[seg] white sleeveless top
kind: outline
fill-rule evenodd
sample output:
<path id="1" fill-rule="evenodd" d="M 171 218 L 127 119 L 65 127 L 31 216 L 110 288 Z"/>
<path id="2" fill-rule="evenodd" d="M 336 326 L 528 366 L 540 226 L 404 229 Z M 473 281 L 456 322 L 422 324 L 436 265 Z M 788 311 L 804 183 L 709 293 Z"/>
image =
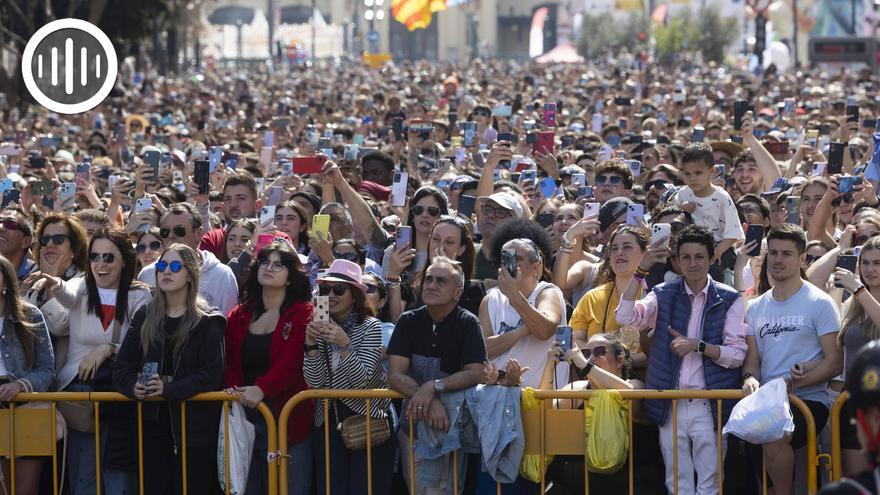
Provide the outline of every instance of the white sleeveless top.
<path id="1" fill-rule="evenodd" d="M 508 359 L 512 358 L 517 360 L 521 366 L 530 368 L 523 375 L 523 387 L 539 388 L 544 368 L 548 358 L 548 353 L 555 339 L 555 335 L 545 340 L 541 340 L 529 334 L 524 338 L 519 340 L 510 350 L 494 359 L 495 366 L 504 370 Z M 499 335 L 515 329 L 522 325 L 522 319 L 509 302 L 508 298 L 497 288 L 492 288 L 487 292 L 489 317 L 491 322 L 493 335 Z M 556 325 L 567 325 L 563 292 L 556 286 L 547 282 L 540 282 L 527 298 L 530 305 L 535 308 L 537 297 L 545 290 L 552 290 L 557 295 L 561 311 L 560 321 Z M 556 386 L 561 387 L 569 383 L 569 363 L 563 362 L 556 367 Z"/>

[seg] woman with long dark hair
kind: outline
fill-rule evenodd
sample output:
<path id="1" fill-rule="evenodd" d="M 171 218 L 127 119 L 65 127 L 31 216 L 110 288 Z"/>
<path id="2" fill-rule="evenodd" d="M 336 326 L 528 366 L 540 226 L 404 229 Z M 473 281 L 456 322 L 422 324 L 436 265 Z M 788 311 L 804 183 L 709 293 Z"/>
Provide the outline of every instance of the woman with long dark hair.
<path id="1" fill-rule="evenodd" d="M 56 375 L 56 389 L 69 392 L 90 392 L 99 389 L 110 389 L 110 359 L 114 357 L 131 324 L 134 313 L 151 300 L 150 287 L 135 280 L 137 263 L 135 251 L 124 230 L 97 230 L 92 238 L 88 250 L 89 267 L 84 278 L 74 278 L 68 281 L 46 273 L 40 273 L 40 279 L 32 286 L 35 291 L 45 290 L 47 299 L 55 298 L 60 305 L 69 311 L 69 346 L 67 360 Z M 68 420 L 68 448 L 71 453 L 68 457 L 68 468 L 74 494 L 91 493 L 96 491 L 95 454 L 95 441 L 93 432 L 76 430 Z M 105 472 L 104 481 L 109 482 Z"/>
<path id="2" fill-rule="evenodd" d="M 226 351 L 225 387 L 234 387 L 246 408 L 253 408 L 264 400 L 277 417 L 286 402 L 297 393 L 307 388 L 303 373 L 303 359 L 306 326 L 312 314 L 311 295 L 308 276 L 302 269 L 299 257 L 287 241 L 275 241 L 260 250 L 252 264 L 243 287 L 241 303 L 230 312 L 225 339 Z M 311 402 L 296 407 L 288 419 L 288 441 L 290 445 L 290 459 L 289 494 L 309 494 L 312 472 L 310 435 L 312 416 Z M 250 494 L 265 493 L 268 485 L 267 472 L 267 431 L 261 415 L 252 409 L 247 409 L 248 419 L 255 424 L 257 434 L 246 492 Z"/>
<path id="3" fill-rule="evenodd" d="M 375 310 L 366 300 L 367 287 L 363 284 L 361 268 L 348 260 L 336 260 L 318 282 L 321 296 L 328 296 L 327 321 L 317 321 L 318 315 L 307 326 L 304 371 L 309 387 L 353 390 L 387 388 L 387 380 L 380 364 L 382 353 L 382 332 L 380 322 L 375 317 Z M 329 450 L 334 478 L 330 485 L 330 493 L 335 495 L 365 493 L 368 477 L 367 451 L 347 449 L 338 428 L 343 420 L 353 415 L 367 415 L 367 408 L 364 399 L 338 399 L 329 408 L 330 417 L 325 419 L 323 407 L 315 408 L 313 438 L 314 458 L 319 460 L 316 478 L 318 493 L 325 493 L 325 453 Z M 388 493 L 391 485 L 394 457 L 395 442 L 393 436 L 372 448 L 372 488 L 374 493 Z M 388 421 L 389 400 L 371 400 L 369 412 L 373 422 Z M 329 444 L 324 441 L 324 425 L 329 420 Z"/>
<path id="4" fill-rule="evenodd" d="M 382 266 L 385 277 L 389 282 L 399 282 L 402 275 L 411 280 L 426 266 L 429 255 L 429 247 L 431 233 L 434 225 L 441 215 L 448 215 L 448 200 L 446 194 L 436 187 L 432 186 L 424 186 L 416 191 L 411 201 L 406 223 L 412 230 L 412 239 L 410 244 L 399 249 L 393 244 L 386 249 L 383 258 Z"/>
<path id="5" fill-rule="evenodd" d="M 16 271 L 5 257 L 0 256 L 0 337 L 0 403 L 12 400 L 18 393 L 48 392 L 55 375 L 53 351 L 47 326 L 40 311 L 34 306 L 20 298 Z M 38 493 L 40 476 L 43 462 L 43 458 L 21 457 L 11 461 L 5 457 L 0 460 L 0 472 L 4 493 L 12 493 L 30 495 Z M 11 487 L 10 462 L 15 463 L 15 487 Z"/>
<path id="6" fill-rule="evenodd" d="M 156 265 L 156 294 L 150 303 L 137 311 L 119 353 L 113 375 L 113 384 L 117 391 L 137 400 L 155 397 L 163 397 L 166 403 L 148 403 L 143 406 L 143 452 L 144 474 L 144 494 L 183 494 L 183 466 L 186 466 L 186 488 L 189 493 L 220 493 L 216 456 L 221 404 L 211 402 L 195 402 L 186 405 L 186 451 L 183 450 L 182 403 L 198 393 L 220 390 L 223 379 L 223 338 L 225 323 L 223 316 L 208 306 L 199 294 L 201 256 L 193 249 L 183 244 L 173 244 L 165 250 Z M 110 445 L 116 440 L 135 446 L 136 438 L 115 437 L 111 434 Z M 150 376 L 141 376 L 142 368 L 152 362 L 157 371 Z"/>

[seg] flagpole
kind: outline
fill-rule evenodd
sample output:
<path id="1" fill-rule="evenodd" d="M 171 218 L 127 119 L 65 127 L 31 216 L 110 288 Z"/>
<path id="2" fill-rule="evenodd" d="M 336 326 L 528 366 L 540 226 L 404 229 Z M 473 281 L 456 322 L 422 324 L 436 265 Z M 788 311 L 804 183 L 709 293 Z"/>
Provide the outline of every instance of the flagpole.
<path id="1" fill-rule="evenodd" d="M 312 13 L 311 18 L 311 57 L 312 65 L 314 65 L 316 58 L 316 15 L 316 0 L 311 0 L 311 9 Z"/>

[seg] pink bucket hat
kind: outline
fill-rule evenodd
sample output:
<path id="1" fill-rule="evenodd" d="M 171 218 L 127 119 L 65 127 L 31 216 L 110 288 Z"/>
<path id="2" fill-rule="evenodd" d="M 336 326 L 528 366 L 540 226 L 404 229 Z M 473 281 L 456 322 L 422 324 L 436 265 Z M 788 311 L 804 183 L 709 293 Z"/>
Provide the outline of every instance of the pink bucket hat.
<path id="1" fill-rule="evenodd" d="M 335 259 L 328 270 L 323 275 L 318 278 L 318 282 L 341 282 L 353 285 L 366 294 L 367 288 L 362 282 L 362 271 L 359 265 L 350 261 L 342 259 Z"/>

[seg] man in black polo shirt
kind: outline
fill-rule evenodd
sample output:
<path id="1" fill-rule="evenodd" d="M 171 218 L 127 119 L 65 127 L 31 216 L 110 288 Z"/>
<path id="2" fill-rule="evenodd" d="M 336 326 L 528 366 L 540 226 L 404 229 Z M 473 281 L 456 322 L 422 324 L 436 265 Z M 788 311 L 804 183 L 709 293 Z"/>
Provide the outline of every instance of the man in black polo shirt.
<path id="1" fill-rule="evenodd" d="M 408 397 L 408 404 L 399 435 L 404 462 L 404 476 L 409 478 L 409 440 L 407 415 L 411 414 L 414 422 L 425 421 L 430 427 L 447 431 L 449 423 L 445 408 L 437 397 L 445 391 L 462 390 L 483 382 L 482 364 L 488 359 L 478 317 L 456 305 L 464 288 L 464 274 L 459 264 L 444 257 L 436 257 L 426 272 L 422 287 L 423 307 L 407 312 L 400 316 L 388 347 L 390 366 L 389 380 L 391 388 Z M 415 493 L 431 493 L 431 490 L 421 490 L 417 483 Z M 415 462 L 418 473 L 419 460 L 416 456 Z"/>

